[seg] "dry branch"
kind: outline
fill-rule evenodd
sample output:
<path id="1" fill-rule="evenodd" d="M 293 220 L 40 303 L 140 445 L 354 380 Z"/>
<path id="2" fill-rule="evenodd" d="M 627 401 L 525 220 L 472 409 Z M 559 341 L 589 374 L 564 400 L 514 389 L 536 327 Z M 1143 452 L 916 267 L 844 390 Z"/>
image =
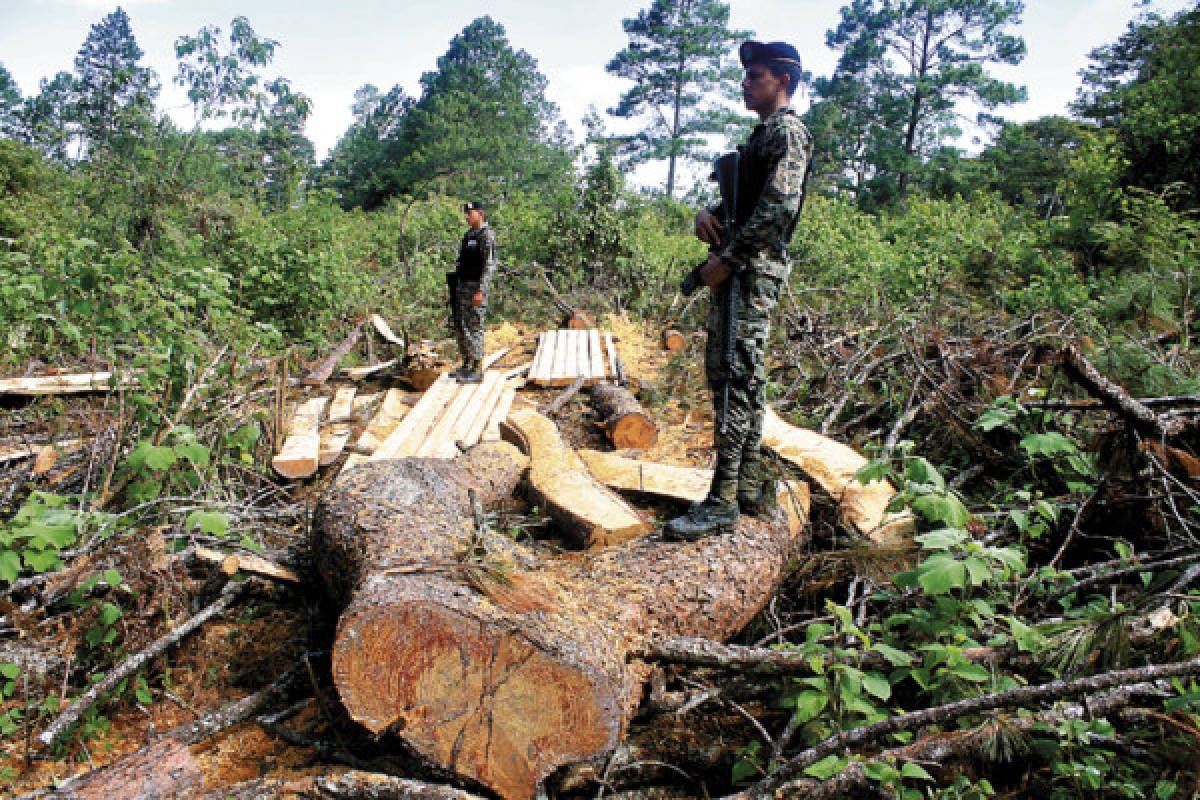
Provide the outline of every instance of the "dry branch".
<path id="1" fill-rule="evenodd" d="M 360 338 L 362 330 L 361 321 L 342 342 L 306 376 L 300 380 L 303 385 L 315 386 L 323 384 L 329 378 L 339 361 L 348 354 Z"/>
<path id="2" fill-rule="evenodd" d="M 1177 419 L 1162 419 L 1144 404 L 1131 396 L 1126 390 L 1101 374 L 1082 354 L 1074 344 L 1063 348 L 1062 355 L 1068 376 L 1081 385 L 1112 409 L 1120 414 L 1140 430 L 1162 438 L 1177 435 L 1184 427 L 1184 421 Z"/>

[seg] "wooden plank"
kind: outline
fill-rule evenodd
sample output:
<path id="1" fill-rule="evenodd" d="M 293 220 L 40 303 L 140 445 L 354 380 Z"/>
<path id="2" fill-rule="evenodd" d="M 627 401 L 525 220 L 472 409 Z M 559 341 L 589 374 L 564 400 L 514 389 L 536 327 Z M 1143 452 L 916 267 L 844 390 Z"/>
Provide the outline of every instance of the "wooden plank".
<path id="1" fill-rule="evenodd" d="M 570 332 L 566 330 L 557 330 L 553 332 L 554 338 L 554 354 L 552 371 L 545 385 L 559 385 L 566 373 L 566 361 L 567 353 L 566 340 Z"/>
<path id="2" fill-rule="evenodd" d="M 403 346 L 403 340 L 396 336 L 386 321 L 378 314 L 372 313 L 369 318 L 372 325 L 382 338 L 394 344 Z"/>
<path id="3" fill-rule="evenodd" d="M 541 367 L 545 360 L 545 353 L 544 342 L 547 335 L 543 332 L 537 334 L 534 358 L 530 365 L 528 376 L 530 380 L 536 382 L 540 381 Z"/>
<path id="4" fill-rule="evenodd" d="M 330 407 L 328 421 L 332 423 L 344 422 L 352 416 L 354 408 L 354 399 L 357 391 L 355 387 L 342 387 L 337 389 Z"/>
<path id="5" fill-rule="evenodd" d="M 663 464 L 624 457 L 612 453 L 593 450 L 578 450 L 579 456 L 597 479 L 611 488 L 655 495 L 687 502 L 700 502 L 706 497 L 711 483 L 712 470 Z M 776 499 L 778 507 L 786 511 L 790 529 L 794 533 L 807 524 L 810 505 L 808 486 L 805 482 L 795 481 L 779 485 Z"/>
<path id="6" fill-rule="evenodd" d="M 768 407 L 764 416 L 763 429 L 763 445 L 770 448 L 783 458 L 796 465 L 818 484 L 837 502 L 843 520 L 877 543 L 891 542 L 914 531 L 914 520 L 910 514 L 886 511 L 886 507 L 896 492 L 888 481 L 873 481 L 865 485 L 855 480 L 854 475 L 868 462 L 865 458 L 846 445 L 811 431 L 790 425 Z"/>
<path id="7" fill-rule="evenodd" d="M 501 424 L 506 420 L 516 395 L 517 387 L 510 382 L 506 382 L 505 386 L 490 416 L 480 437 L 480 441 L 497 441 L 501 439 L 500 428 Z"/>
<path id="8" fill-rule="evenodd" d="M 566 352 L 564 372 L 561 377 L 562 381 L 567 384 L 573 381 L 578 374 L 578 331 L 573 329 L 568 329 L 564 331 Z"/>
<path id="9" fill-rule="evenodd" d="M 389 368 L 393 366 L 397 363 L 398 359 L 393 359 L 388 361 L 373 365 L 348 368 L 344 369 L 344 373 L 352 380 L 359 380 L 372 374 Z"/>
<path id="10" fill-rule="evenodd" d="M 484 384 L 478 397 L 477 408 L 472 413 L 472 418 L 455 440 L 465 448 L 473 446 L 478 442 L 506 385 L 505 373 L 498 371 L 494 371 L 485 375 Z"/>
<path id="11" fill-rule="evenodd" d="M 289 433 L 280 452 L 272 461 L 272 466 L 280 475 L 292 479 L 307 478 L 314 474 L 319 464 L 319 447 L 320 439 L 318 431 L 320 418 L 329 401 L 329 397 L 317 397 L 308 400 L 298 408 L 289 425 Z"/>
<path id="12" fill-rule="evenodd" d="M 503 348 L 486 357 L 483 361 L 480 367 L 481 371 L 486 371 L 494 364 L 505 356 L 509 352 L 511 348 Z"/>
<path id="13" fill-rule="evenodd" d="M 12 461 L 38 456 L 48 448 L 66 453 L 76 450 L 85 443 L 86 439 L 70 439 L 30 445 L 22 444 L 16 445 L 0 446 L 0 463 L 6 463 Z"/>
<path id="14" fill-rule="evenodd" d="M 554 423 L 546 417 L 530 409 L 519 409 L 511 413 L 501 428 L 502 436 L 528 454 L 531 460 L 529 478 L 530 486 L 550 515 L 577 545 L 588 548 L 616 544 L 647 533 L 652 529 L 622 498 L 596 480 L 576 453 L 563 439 Z"/>
<path id="15" fill-rule="evenodd" d="M 457 392 L 446 406 L 444 411 L 430 430 L 428 435 L 415 452 L 415 457 L 451 458 L 458 452 L 451 435 L 463 412 L 478 392 L 482 384 L 478 383 L 460 384 Z"/>
<path id="16" fill-rule="evenodd" d="M 591 382 L 602 380 L 605 378 L 604 356 L 600 342 L 600 333 L 598 329 L 592 329 L 588 331 L 589 339 L 588 345 L 589 349 L 590 373 L 588 377 Z"/>
<path id="17" fill-rule="evenodd" d="M 0 394 L 34 395 L 47 394 L 63 394 L 99 391 L 110 391 L 114 373 L 105 371 L 87 373 L 4 379 L 0 380 Z M 118 388 L 136 383 L 136 375 L 132 373 L 122 373 L 115 383 Z"/>
<path id="18" fill-rule="evenodd" d="M 405 419 L 373 454 L 371 460 L 409 457 L 414 455 L 427 436 L 431 428 L 441 416 L 447 404 L 458 390 L 459 384 L 447 375 L 442 375 L 421 398 L 409 413 Z"/>
<path id="19" fill-rule="evenodd" d="M 365 429 L 356 441 L 356 447 L 364 451 L 375 452 L 399 424 L 409 411 L 409 407 L 402 401 L 403 393 L 398 389 L 388 389 L 379 408 Z"/>
<path id="20" fill-rule="evenodd" d="M 589 335 L 590 329 L 583 329 L 576 331 L 577 363 L 577 369 L 574 379 L 582 377 L 587 378 L 590 374 Z"/>
<path id="21" fill-rule="evenodd" d="M 617 364 L 617 358 L 616 351 L 611 332 L 605 332 L 605 343 L 608 357 L 609 367 L 609 374 L 615 381 L 618 375 Z"/>
<path id="22" fill-rule="evenodd" d="M 326 466 L 334 462 L 340 456 L 352 433 L 351 425 L 344 423 L 336 423 L 321 429 L 319 447 L 319 466 Z"/>

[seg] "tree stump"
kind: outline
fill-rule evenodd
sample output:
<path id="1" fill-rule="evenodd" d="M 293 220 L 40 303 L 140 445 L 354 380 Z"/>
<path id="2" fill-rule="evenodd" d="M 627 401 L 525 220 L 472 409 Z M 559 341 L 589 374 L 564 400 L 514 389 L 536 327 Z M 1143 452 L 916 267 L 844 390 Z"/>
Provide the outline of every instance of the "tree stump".
<path id="1" fill-rule="evenodd" d="M 654 422 L 629 390 L 616 384 L 604 382 L 593 385 L 591 392 L 592 402 L 600 422 L 613 446 L 618 449 L 632 448 L 641 449 L 653 446 L 657 439 L 657 430 Z"/>
<path id="2" fill-rule="evenodd" d="M 577 309 L 570 309 L 565 315 L 564 320 L 566 328 L 574 330 L 586 330 L 595 327 L 594 322 L 590 314 L 585 311 Z"/>
<path id="3" fill-rule="evenodd" d="M 350 716 L 375 733 L 394 731 L 427 760 L 487 787 L 508 800 L 531 799 L 538 783 L 557 767 L 601 755 L 617 746 L 639 701 L 648 666 L 632 656 L 639 644 L 656 635 L 705 636 L 724 640 L 745 626 L 776 592 L 800 538 L 781 521 L 744 520 L 737 531 L 690 544 L 637 539 L 611 548 L 549 560 L 502 534 L 478 530 L 470 510 L 469 488 L 485 503 L 510 493 L 525 463 L 509 444 L 483 444 L 453 462 L 413 459 L 367 463 L 335 485 L 318 505 L 313 543 L 315 559 L 332 594 L 346 604 L 333 648 L 333 678 Z"/>
<path id="4" fill-rule="evenodd" d="M 681 352 L 686 346 L 686 340 L 682 332 L 674 326 L 669 326 L 663 332 L 663 348 L 671 352 Z"/>

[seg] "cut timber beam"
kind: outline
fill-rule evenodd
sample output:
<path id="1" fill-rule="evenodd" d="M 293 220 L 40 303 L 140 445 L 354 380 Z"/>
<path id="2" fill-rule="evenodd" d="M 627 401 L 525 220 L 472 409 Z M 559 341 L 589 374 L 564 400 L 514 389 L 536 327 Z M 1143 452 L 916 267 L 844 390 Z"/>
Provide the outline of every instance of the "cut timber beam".
<path id="1" fill-rule="evenodd" d="M 624 500 L 597 481 L 588 471 L 583 461 L 563 440 L 555 424 L 544 416 L 530 409 L 511 411 L 501 427 L 502 438 L 515 444 L 531 458 L 530 485 L 550 514 L 577 547 L 586 548 L 615 544 L 647 533 L 651 528 Z"/>
<path id="2" fill-rule="evenodd" d="M 114 387 L 114 372 L 93 372 L 88 373 L 5 379 L 0 379 L 0 394 L 34 395 L 49 394 L 63 394 L 102 391 L 108 391 Z M 115 388 L 136 384 L 136 375 L 131 373 L 122 373 L 115 381 Z"/>
<path id="3" fill-rule="evenodd" d="M 360 322 L 352 331 L 343 342 L 339 345 L 306 376 L 301 380 L 301 384 L 316 386 L 323 384 L 329 378 L 337 364 L 353 347 L 359 339 L 362 331 L 362 325 Z"/>
<path id="4" fill-rule="evenodd" d="M 389 389 L 385 394 L 380 407 L 356 442 L 358 448 L 365 451 L 375 452 L 397 427 L 409 411 L 409 406 L 403 402 L 403 393 L 397 389 Z"/>
<path id="5" fill-rule="evenodd" d="M 386 321 L 378 314 L 372 313 L 369 318 L 372 325 L 382 338 L 391 343 L 403 346 L 404 344 L 403 340 L 396 336 Z"/>
<path id="6" fill-rule="evenodd" d="M 352 433 L 352 427 L 346 423 L 336 423 L 322 428 L 320 432 L 319 457 L 319 466 L 326 466 L 336 461 L 343 451 Z"/>
<path id="7" fill-rule="evenodd" d="M 769 407 L 764 415 L 763 444 L 802 470 L 838 503 L 843 521 L 877 543 L 891 542 L 914 531 L 912 515 L 885 511 L 896 492 L 888 481 L 874 481 L 865 485 L 853 479 L 854 475 L 867 463 L 866 459 L 848 446 L 805 429 L 794 427 L 783 420 Z"/>
<path id="8" fill-rule="evenodd" d="M 711 484 L 712 470 L 699 468 L 670 465 L 622 457 L 613 453 L 585 449 L 577 452 L 592 474 L 601 482 L 614 489 L 671 498 L 687 502 L 700 502 L 706 497 Z M 779 484 L 776 498 L 777 506 L 785 512 L 790 527 L 796 534 L 806 525 L 809 515 L 809 493 L 807 484 L 798 481 Z"/>
<path id="9" fill-rule="evenodd" d="M 372 374 L 389 368 L 393 366 L 397 363 L 397 359 L 390 360 L 373 365 L 348 368 L 344 370 L 345 374 L 352 380 L 359 380 Z"/>
<path id="10" fill-rule="evenodd" d="M 480 441 L 497 441 L 501 439 L 500 426 L 507 418 L 518 389 L 512 380 L 507 381 L 495 407 L 490 416 L 480 437 Z"/>
<path id="11" fill-rule="evenodd" d="M 345 422 L 353 415 L 355 395 L 357 391 L 355 387 L 342 387 L 337 389 L 330 407 L 328 418 L 329 423 Z"/>
<path id="12" fill-rule="evenodd" d="M 444 411 L 447 404 L 455 394 L 459 384 L 447 375 L 443 375 L 429 388 L 417 403 L 401 425 L 397 426 L 372 456 L 371 460 L 393 459 L 414 456 Z"/>
<path id="13" fill-rule="evenodd" d="M 319 450 L 320 440 L 318 429 L 321 416 L 329 401 L 328 397 L 317 397 L 307 401 L 298 408 L 289 425 L 289 433 L 280 452 L 272 461 L 272 465 L 276 472 L 289 479 L 300 479 L 309 477 L 315 473 L 319 464 Z"/>
<path id="14" fill-rule="evenodd" d="M 349 474 L 321 499 L 312 528 L 314 560 L 335 600 L 343 606 L 331 657 L 333 680 L 349 716 L 377 735 L 390 730 L 427 761 L 490 788 L 504 800 L 530 800 L 541 780 L 562 765 L 601 757 L 618 745 L 641 698 L 649 668 L 634 655 L 643 642 L 669 635 L 728 640 L 756 616 L 778 589 L 802 539 L 782 525 L 744 518 L 736 531 L 687 544 L 640 539 L 589 554 L 586 559 L 548 558 L 498 532 L 475 528 L 469 491 L 483 504 L 507 498 L 521 476 L 525 461 L 507 444 L 480 445 L 453 461 L 411 459 L 369 463 Z M 463 562 L 458 554 L 473 545 L 491 556 Z"/>

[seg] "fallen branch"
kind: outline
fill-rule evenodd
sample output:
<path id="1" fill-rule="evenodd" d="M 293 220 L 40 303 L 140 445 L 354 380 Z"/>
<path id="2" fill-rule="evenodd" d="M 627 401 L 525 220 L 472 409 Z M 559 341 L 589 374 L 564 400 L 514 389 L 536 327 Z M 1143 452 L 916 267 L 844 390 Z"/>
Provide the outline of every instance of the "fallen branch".
<path id="1" fill-rule="evenodd" d="M 775 797 L 775 792 L 790 780 L 802 776 L 806 769 L 825 757 L 841 752 L 849 747 L 871 741 L 888 734 L 916 729 L 926 725 L 950 723 L 964 716 L 1007 706 L 1023 706 L 1127 684 L 1139 683 L 1172 677 L 1200 673 L 1200 656 L 1186 661 L 1106 672 L 1069 681 L 1057 680 L 1040 685 L 1016 688 L 898 715 L 834 735 L 796 755 L 764 780 L 744 791 L 730 796 L 729 800 L 755 800 Z"/>
<path id="2" fill-rule="evenodd" d="M 44 748 L 49 747 L 80 719 L 84 712 L 125 678 L 138 670 L 146 663 L 180 641 L 210 619 L 222 613 L 241 598 L 256 582 L 249 580 L 227 584 L 214 602 L 182 624 L 158 639 L 141 651 L 131 656 L 108 672 L 103 679 L 94 685 L 78 698 L 37 737 L 37 742 Z"/>
<path id="3" fill-rule="evenodd" d="M 556 399 L 546 406 L 542 413 L 546 416 L 553 416 L 559 412 L 579 391 L 584 385 L 586 378 L 581 376 L 568 386 Z"/>
<path id="4" fill-rule="evenodd" d="M 1068 376 L 1128 420 L 1141 431 L 1151 433 L 1160 438 L 1176 435 L 1184 429 L 1183 420 L 1161 418 L 1147 406 L 1133 397 L 1123 388 L 1102 375 L 1082 354 L 1073 343 L 1062 350 L 1065 370 Z"/>
<path id="5" fill-rule="evenodd" d="M 305 385 L 321 385 L 328 379 L 339 361 L 348 354 L 360 338 L 363 324 L 359 322 L 343 342 L 339 345 L 306 376 L 300 382 Z"/>

